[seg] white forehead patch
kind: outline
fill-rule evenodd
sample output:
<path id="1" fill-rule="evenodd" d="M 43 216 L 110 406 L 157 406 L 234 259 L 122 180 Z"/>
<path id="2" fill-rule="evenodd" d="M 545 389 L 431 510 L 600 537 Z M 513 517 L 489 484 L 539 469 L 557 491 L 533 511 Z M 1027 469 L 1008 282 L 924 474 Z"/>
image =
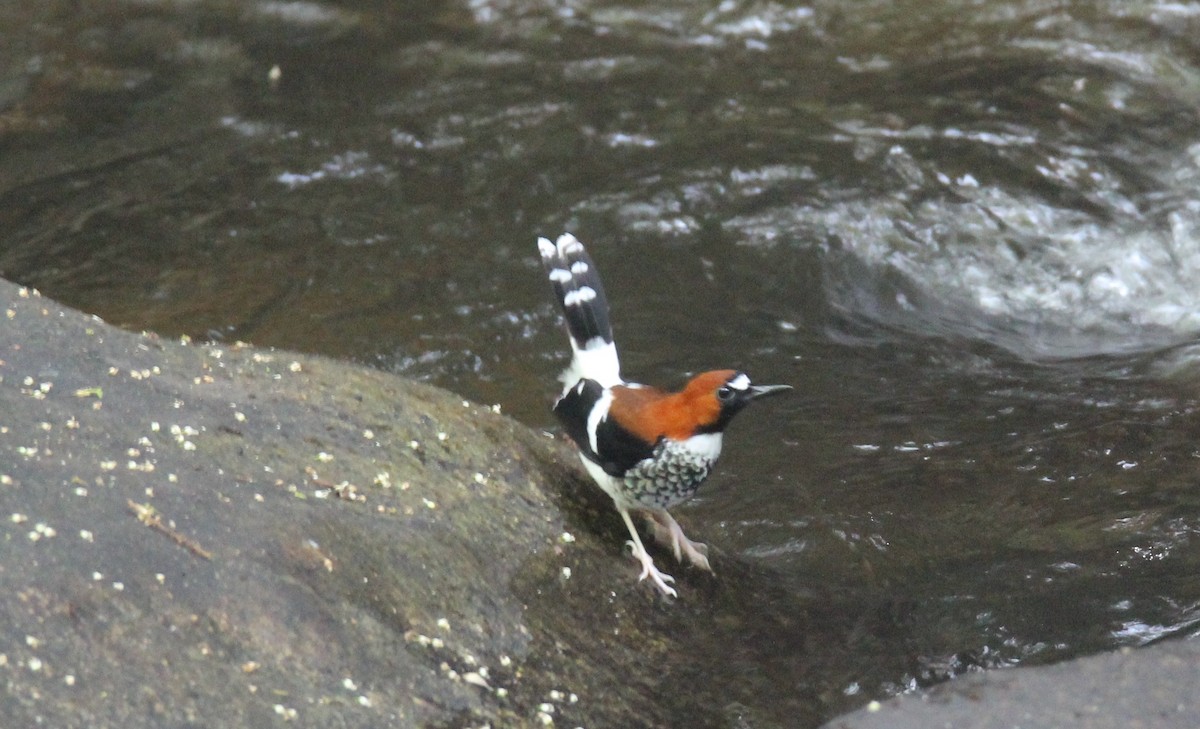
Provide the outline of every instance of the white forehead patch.
<path id="1" fill-rule="evenodd" d="M 588 264 L 583 261 L 575 261 L 571 266 L 570 272 L 575 275 L 581 275 L 585 273 L 589 270 Z"/>
<path id="2" fill-rule="evenodd" d="M 549 274 L 549 278 L 552 282 L 565 283 L 573 279 L 570 272 L 565 269 L 559 268 L 553 268 Z"/>
<path id="3" fill-rule="evenodd" d="M 747 390 L 750 385 L 750 379 L 743 373 L 739 373 L 737 376 L 727 382 L 727 386 L 733 389 L 741 391 Z"/>

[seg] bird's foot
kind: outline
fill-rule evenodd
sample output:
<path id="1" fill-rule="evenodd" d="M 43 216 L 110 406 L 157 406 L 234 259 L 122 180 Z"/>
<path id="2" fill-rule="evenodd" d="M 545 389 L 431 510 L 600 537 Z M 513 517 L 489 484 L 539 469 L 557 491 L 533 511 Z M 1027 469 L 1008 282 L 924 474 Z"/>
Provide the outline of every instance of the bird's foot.
<path id="1" fill-rule="evenodd" d="M 655 540 L 660 544 L 672 550 L 676 560 L 682 562 L 685 556 L 691 565 L 707 571 L 713 572 L 707 557 L 708 551 L 707 545 L 688 539 L 677 521 L 664 510 L 659 512 L 647 512 Z"/>
<path id="2" fill-rule="evenodd" d="M 650 577 L 657 588 L 665 595 L 672 597 L 677 597 L 676 591 L 666 583 L 674 582 L 674 577 L 658 570 L 650 556 L 641 545 L 630 540 L 625 543 L 631 548 L 634 558 L 640 561 L 642 567 L 642 571 L 639 577 L 639 582 Z"/>

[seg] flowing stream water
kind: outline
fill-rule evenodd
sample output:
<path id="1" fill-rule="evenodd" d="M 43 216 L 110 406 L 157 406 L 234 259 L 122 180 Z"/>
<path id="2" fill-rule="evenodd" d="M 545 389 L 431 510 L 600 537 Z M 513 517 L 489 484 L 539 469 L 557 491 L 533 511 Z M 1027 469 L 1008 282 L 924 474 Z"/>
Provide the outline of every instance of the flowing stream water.
<path id="1" fill-rule="evenodd" d="M 516 0 L 445 2 L 0 2 L 7 38 L 0 51 L 0 274 L 124 327 L 320 352 L 437 383 L 545 430 L 567 347 L 533 241 L 568 229 L 586 242 L 605 276 L 626 376 L 672 386 L 701 369 L 738 366 L 760 381 L 792 383 L 795 393 L 753 407 L 732 425 L 723 462 L 697 499 L 677 511 L 692 535 L 727 553 L 758 563 L 783 585 L 888 599 L 906 636 L 906 670 L 877 670 L 878 635 L 847 647 L 780 636 L 781 661 L 792 651 L 852 652 L 859 669 L 834 687 L 850 704 L 983 667 L 1036 663 L 1200 632 L 1200 347 L 1200 3 L 1128 0 L 866 0 L 859 2 Z"/>

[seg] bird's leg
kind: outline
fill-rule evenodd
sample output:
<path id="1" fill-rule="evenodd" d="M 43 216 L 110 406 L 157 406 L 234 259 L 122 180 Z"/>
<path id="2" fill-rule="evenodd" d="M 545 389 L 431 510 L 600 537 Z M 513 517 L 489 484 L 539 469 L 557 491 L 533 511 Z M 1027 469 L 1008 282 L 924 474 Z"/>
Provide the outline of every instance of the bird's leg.
<path id="1" fill-rule="evenodd" d="M 656 540 L 660 544 L 671 549 L 677 560 L 681 562 L 684 555 L 692 565 L 710 572 L 713 571 L 707 559 L 708 548 L 705 544 L 693 541 L 687 538 L 677 521 L 665 510 L 654 510 L 646 512 Z"/>
<path id="2" fill-rule="evenodd" d="M 666 583 L 674 582 L 674 578 L 667 574 L 660 572 L 655 566 L 652 559 L 645 549 L 627 510 L 618 505 L 618 509 L 632 537 L 627 543 L 631 548 L 634 557 L 639 560 L 642 566 L 642 570 L 639 581 L 650 577 L 658 589 L 666 595 L 677 597 L 676 591 Z"/>
<path id="3" fill-rule="evenodd" d="M 646 522 L 650 527 L 655 541 L 662 546 L 671 550 L 675 558 L 678 562 L 682 562 L 682 558 L 681 545 L 673 540 L 669 525 L 663 523 L 657 516 L 655 511 L 648 511 L 643 512 L 646 518 Z"/>

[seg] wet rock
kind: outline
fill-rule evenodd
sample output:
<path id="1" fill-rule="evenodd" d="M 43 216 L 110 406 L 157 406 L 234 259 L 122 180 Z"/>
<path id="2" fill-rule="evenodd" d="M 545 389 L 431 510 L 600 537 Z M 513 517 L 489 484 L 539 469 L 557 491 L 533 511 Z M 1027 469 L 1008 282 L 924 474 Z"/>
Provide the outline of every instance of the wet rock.
<path id="1" fill-rule="evenodd" d="M 324 726 L 414 725 L 460 715 L 495 721 L 532 712 L 542 697 L 526 697 L 522 677 L 532 637 L 519 596 L 501 588 L 530 563 L 553 559 L 564 524 L 549 507 L 541 462 L 556 457 L 536 436 L 492 412 L 430 388 L 328 361 L 242 347 L 198 346 L 123 332 L 5 283 L 0 285 L 5 335 L 0 351 L 0 498 L 5 556 L 1 577 L 5 633 L 0 651 L 8 690 L 0 700 L 11 726 L 257 725 L 281 716 Z"/>
<path id="2" fill-rule="evenodd" d="M 964 729 L 1009 729 L 1013 727 L 1080 727 L 1091 729 L 1190 729 L 1200 722 L 1200 707 L 1195 690 L 1195 667 L 1200 656 L 1200 645 L 1194 640 L 1168 642 L 1141 649 L 1126 649 L 1049 666 L 990 671 L 966 676 L 926 691 L 875 704 L 827 723 L 824 729 L 926 729 L 930 727 L 952 727 Z"/>

